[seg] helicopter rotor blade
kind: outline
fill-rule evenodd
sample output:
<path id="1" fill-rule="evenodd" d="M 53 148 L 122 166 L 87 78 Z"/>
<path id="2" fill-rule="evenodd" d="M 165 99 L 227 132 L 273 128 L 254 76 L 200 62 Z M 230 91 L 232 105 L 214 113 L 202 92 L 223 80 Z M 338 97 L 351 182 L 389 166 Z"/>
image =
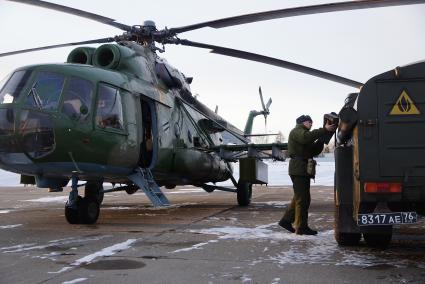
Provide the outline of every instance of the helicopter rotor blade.
<path id="1" fill-rule="evenodd" d="M 261 85 L 259 88 L 259 93 L 262 106 L 264 112 L 266 112 L 266 108 L 264 102 L 262 94 Z"/>
<path id="2" fill-rule="evenodd" d="M 117 22 L 113 19 L 92 13 L 85 11 L 65 6 L 57 4 L 44 1 L 36 0 L 5 0 L 7 1 L 16 2 L 18 3 L 31 5 L 48 9 L 58 11 L 77 16 L 86 18 L 105 24 L 118 28 L 125 31 L 131 31 L 133 27 Z"/>
<path id="3" fill-rule="evenodd" d="M 14 55 L 24 53 L 37 51 L 49 49 L 65 47 L 70 46 L 86 44 L 102 43 L 113 42 L 117 40 L 115 38 L 107 37 L 109 38 L 104 38 L 92 40 L 76 42 L 68 43 L 53 45 L 46 46 L 34 48 L 20 50 L 2 53 L 0 53 L 0 57 L 2 57 Z"/>
<path id="4" fill-rule="evenodd" d="M 258 54 L 234 49 L 218 46 L 196 42 L 191 41 L 187 40 L 178 39 L 173 43 L 189 46 L 207 49 L 212 50 L 209 52 L 227 56 L 254 61 L 288 69 L 299 72 L 311 75 L 317 77 L 335 82 L 357 88 L 359 89 L 364 84 L 359 82 L 346 78 L 330 73 L 302 65 Z"/>
<path id="5" fill-rule="evenodd" d="M 282 9 L 249 14 L 219 19 L 175 28 L 170 28 L 169 30 L 172 34 L 176 34 L 206 27 L 216 28 L 220 28 L 257 22 L 275 19 L 298 16 L 334 12 L 365 9 L 395 6 L 411 5 L 416 4 L 421 4 L 425 3 L 425 0 L 359 0 L 357 1 L 351 1 L 331 3 Z"/>
<path id="6" fill-rule="evenodd" d="M 353 10 L 366 9 L 393 6 L 397 6 L 419 4 L 424 4 L 425 0 L 363 0 L 340 2 L 299 7 L 282 9 L 242 15 L 220 19 L 190 25 L 181 27 L 152 31 L 151 27 L 137 26 L 130 26 L 117 22 L 113 19 L 89 12 L 61 5 L 40 0 L 7 0 L 7 1 L 30 5 L 58 11 L 93 20 L 105 24 L 124 30 L 140 39 L 152 39 L 161 43 L 169 43 L 177 34 L 206 27 L 220 28 L 257 22 L 281 18 L 323 13 Z"/>

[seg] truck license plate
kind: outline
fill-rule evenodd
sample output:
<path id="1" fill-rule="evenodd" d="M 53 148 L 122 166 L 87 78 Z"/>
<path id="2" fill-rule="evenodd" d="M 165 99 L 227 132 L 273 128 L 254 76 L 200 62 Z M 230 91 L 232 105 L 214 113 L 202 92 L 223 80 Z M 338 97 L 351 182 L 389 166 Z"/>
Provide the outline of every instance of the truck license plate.
<path id="1" fill-rule="evenodd" d="M 394 212 L 392 213 L 378 213 L 362 214 L 358 214 L 358 226 L 379 225 L 383 225 L 404 224 L 408 224 L 417 222 L 417 212 Z"/>

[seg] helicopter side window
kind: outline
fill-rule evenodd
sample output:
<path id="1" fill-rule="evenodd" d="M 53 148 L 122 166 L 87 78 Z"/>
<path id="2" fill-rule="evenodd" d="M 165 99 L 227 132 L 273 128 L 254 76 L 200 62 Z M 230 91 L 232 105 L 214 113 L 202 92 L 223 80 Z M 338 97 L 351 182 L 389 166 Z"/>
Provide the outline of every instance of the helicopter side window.
<path id="1" fill-rule="evenodd" d="M 89 111 L 91 108 L 91 101 L 93 89 L 93 84 L 87 80 L 75 77 L 71 77 L 68 81 L 67 85 L 64 91 L 64 100 L 62 110 L 62 112 L 66 115 L 71 119 L 81 121 L 85 120 L 89 115 Z"/>
<path id="2" fill-rule="evenodd" d="M 119 90 L 115 88 L 102 84 L 100 84 L 99 87 L 98 101 L 97 110 L 96 122 L 99 127 L 104 128 L 124 129 L 123 122 L 123 115 L 121 98 Z"/>
<path id="3" fill-rule="evenodd" d="M 53 110 L 57 108 L 60 99 L 60 95 L 62 91 L 65 79 L 64 75 L 48 72 L 40 72 L 37 76 L 32 85 L 27 97 L 26 104 L 41 109 L 49 110 Z"/>
<path id="4" fill-rule="evenodd" d="M 2 84 L 0 84 L 0 103 L 2 104 L 15 102 L 16 100 L 19 96 L 28 79 L 31 74 L 31 71 L 25 70 L 21 70 L 23 71 L 18 71 L 13 73 L 9 78 L 4 80 L 6 83 L 3 88 Z"/>

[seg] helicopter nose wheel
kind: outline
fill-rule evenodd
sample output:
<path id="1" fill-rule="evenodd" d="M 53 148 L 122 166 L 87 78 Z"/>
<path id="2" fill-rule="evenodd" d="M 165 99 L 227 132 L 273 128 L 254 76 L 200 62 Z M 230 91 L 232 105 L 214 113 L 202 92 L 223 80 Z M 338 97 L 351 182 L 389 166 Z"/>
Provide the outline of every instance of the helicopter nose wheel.
<path id="1" fill-rule="evenodd" d="M 83 198 L 78 195 L 78 180 L 75 174 L 72 178 L 72 189 L 69 195 L 69 198 L 65 206 L 65 217 L 69 224 L 94 224 L 97 220 L 99 216 L 100 210 L 100 204 L 103 200 L 102 183 L 87 183 L 85 189 L 85 197 Z"/>
<path id="2" fill-rule="evenodd" d="M 78 196 L 76 203 L 72 207 L 68 202 L 65 206 L 65 216 L 68 223 L 73 224 L 94 224 L 97 220 L 99 216 L 100 210 L 100 206 L 97 200 L 90 198 Z"/>
<path id="3" fill-rule="evenodd" d="M 71 206 L 71 203 L 68 201 L 65 206 L 65 217 L 69 224 L 79 224 L 80 222 L 78 206 L 81 202 L 82 198 L 81 196 L 78 196 L 76 201 L 75 202 L 74 206 Z"/>
<path id="4" fill-rule="evenodd" d="M 239 206 L 247 206 L 250 204 L 252 195 L 252 185 L 251 183 L 239 181 L 237 185 L 237 199 Z"/>
<path id="5" fill-rule="evenodd" d="M 97 200 L 90 198 L 86 197 L 82 199 L 78 209 L 80 223 L 85 224 L 94 224 L 97 220 L 99 216 L 100 210 L 100 205 Z"/>

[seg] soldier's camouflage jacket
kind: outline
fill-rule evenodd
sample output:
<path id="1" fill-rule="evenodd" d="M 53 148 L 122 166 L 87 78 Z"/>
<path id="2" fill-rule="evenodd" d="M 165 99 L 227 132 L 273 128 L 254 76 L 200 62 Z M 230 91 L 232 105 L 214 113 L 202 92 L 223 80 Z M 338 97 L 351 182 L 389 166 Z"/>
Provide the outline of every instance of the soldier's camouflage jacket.
<path id="1" fill-rule="evenodd" d="M 288 140 L 288 153 L 290 157 L 289 166 L 289 175 L 308 176 L 307 171 L 307 160 L 314 157 L 321 153 L 323 149 L 324 143 L 318 140 L 318 139 L 326 134 L 327 131 L 323 128 L 316 129 L 311 131 L 306 128 L 303 124 L 297 124 L 295 128 L 290 132 Z"/>

